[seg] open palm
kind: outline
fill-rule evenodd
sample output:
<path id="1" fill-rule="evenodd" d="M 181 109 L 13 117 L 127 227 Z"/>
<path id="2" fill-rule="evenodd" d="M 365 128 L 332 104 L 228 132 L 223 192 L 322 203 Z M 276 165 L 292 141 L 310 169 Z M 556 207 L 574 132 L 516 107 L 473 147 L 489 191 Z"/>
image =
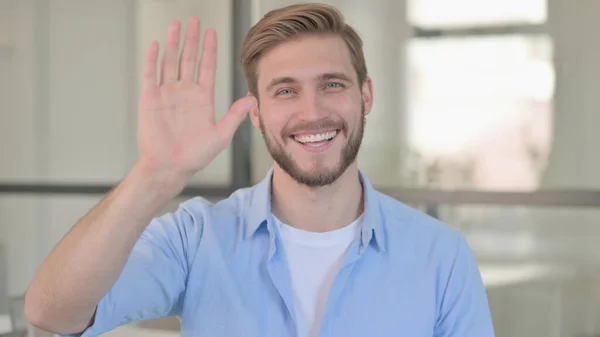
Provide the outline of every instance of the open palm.
<path id="1" fill-rule="evenodd" d="M 252 96 L 244 97 L 234 103 L 224 118 L 217 122 L 215 116 L 215 85 L 217 54 L 217 43 L 216 34 L 213 29 L 208 29 L 205 34 L 200 64 L 196 72 L 200 37 L 200 25 L 197 18 L 190 18 L 180 59 L 179 52 L 181 25 L 177 20 L 170 25 L 160 71 L 160 80 L 157 73 L 159 48 L 158 42 L 151 43 L 146 55 L 143 73 L 143 86 L 139 103 L 138 126 L 138 141 L 140 148 L 142 161 L 156 171 L 172 173 L 188 177 L 209 164 L 231 141 L 236 130 L 256 101 Z"/>

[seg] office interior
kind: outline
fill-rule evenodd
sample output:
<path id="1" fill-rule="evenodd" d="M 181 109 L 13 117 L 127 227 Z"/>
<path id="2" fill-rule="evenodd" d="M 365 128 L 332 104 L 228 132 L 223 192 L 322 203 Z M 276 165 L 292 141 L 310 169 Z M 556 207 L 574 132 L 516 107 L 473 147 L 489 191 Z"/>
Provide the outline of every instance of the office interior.
<path id="1" fill-rule="evenodd" d="M 374 83 L 375 103 L 367 122 L 358 164 L 375 187 L 461 231 L 476 255 L 488 295 L 497 337 L 600 337 L 600 132 L 600 39 L 599 0 L 326 0 L 338 7 L 363 38 L 368 69 Z M 175 18 L 185 23 L 190 15 L 199 17 L 203 27 L 215 27 L 219 38 L 216 102 L 217 116 L 222 116 L 234 100 L 246 94 L 245 81 L 236 64 L 244 34 L 268 10 L 299 1 L 285 0 L 94 0 L 0 0 L 0 277 L 0 336 L 21 329 L 29 336 L 50 335 L 17 322 L 20 300 L 39 265 L 64 234 L 120 180 L 137 158 L 136 117 L 143 55 L 151 40 L 164 41 L 168 24 Z M 174 199 L 163 212 L 174 210 L 181 201 L 198 195 L 217 202 L 236 189 L 258 183 L 273 164 L 259 132 L 246 120 L 230 145 L 209 167 L 195 175 L 182 195 Z M 178 336 L 178 323 L 172 318 L 120 327 L 106 335 L 121 336 Z"/>

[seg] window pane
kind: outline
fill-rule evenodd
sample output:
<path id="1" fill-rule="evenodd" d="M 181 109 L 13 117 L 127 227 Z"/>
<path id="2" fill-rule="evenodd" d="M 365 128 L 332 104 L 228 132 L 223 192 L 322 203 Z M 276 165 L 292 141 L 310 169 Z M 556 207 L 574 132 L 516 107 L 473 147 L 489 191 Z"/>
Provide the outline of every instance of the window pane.
<path id="1" fill-rule="evenodd" d="M 413 24 L 422 27 L 439 27 L 466 26 L 488 24 L 529 23 L 540 23 L 545 21 L 547 16 L 546 9 L 547 5 L 546 0 L 455 0 L 451 1 L 445 0 L 408 0 L 408 20 Z"/>
<path id="2" fill-rule="evenodd" d="M 408 168 L 417 184 L 421 186 L 451 188 L 470 188 L 500 190 L 530 190 L 538 187 L 550 147 L 552 107 L 552 98 L 554 90 L 554 72 L 551 60 L 551 45 L 547 37 L 516 36 L 428 40 L 414 40 L 408 46 L 408 104 L 410 163 Z"/>

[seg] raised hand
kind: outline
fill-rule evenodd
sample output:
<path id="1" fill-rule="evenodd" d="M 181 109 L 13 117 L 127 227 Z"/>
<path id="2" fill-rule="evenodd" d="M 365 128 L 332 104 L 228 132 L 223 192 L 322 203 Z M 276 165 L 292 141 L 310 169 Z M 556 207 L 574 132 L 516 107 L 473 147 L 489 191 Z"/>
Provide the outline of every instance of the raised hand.
<path id="1" fill-rule="evenodd" d="M 165 173 L 186 179 L 209 164 L 231 141 L 235 132 L 249 111 L 256 103 L 255 98 L 250 96 L 244 97 L 235 102 L 225 116 L 217 123 L 215 115 L 215 82 L 217 62 L 217 39 L 215 29 L 206 29 L 200 63 L 197 71 L 200 37 L 200 24 L 198 19 L 193 17 L 189 21 L 180 60 L 179 55 L 181 25 L 177 20 L 169 26 L 164 53 L 160 67 L 160 79 L 157 71 L 158 65 L 159 44 L 155 41 L 148 47 L 143 70 L 143 87 L 139 103 L 138 126 L 138 141 L 141 153 L 140 160 L 148 168 L 157 173 Z"/>

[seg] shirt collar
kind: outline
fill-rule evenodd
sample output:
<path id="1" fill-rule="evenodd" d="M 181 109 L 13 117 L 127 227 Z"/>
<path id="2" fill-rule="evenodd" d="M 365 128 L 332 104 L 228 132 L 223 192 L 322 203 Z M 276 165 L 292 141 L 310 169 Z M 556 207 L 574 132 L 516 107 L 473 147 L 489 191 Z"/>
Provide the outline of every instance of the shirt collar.
<path id="1" fill-rule="evenodd" d="M 380 205 L 378 192 L 374 190 L 370 182 L 364 173 L 359 170 L 359 175 L 364 191 L 364 208 L 363 227 L 361 233 L 361 244 L 363 249 L 367 247 L 372 240 L 379 250 L 385 251 L 386 243 L 385 233 L 383 227 L 382 211 Z M 249 208 L 246 219 L 246 237 L 252 236 L 261 226 L 266 226 L 269 221 L 273 221 L 271 214 L 271 188 L 273 173 L 273 167 L 267 173 L 263 180 L 254 186 L 250 195 Z"/>

